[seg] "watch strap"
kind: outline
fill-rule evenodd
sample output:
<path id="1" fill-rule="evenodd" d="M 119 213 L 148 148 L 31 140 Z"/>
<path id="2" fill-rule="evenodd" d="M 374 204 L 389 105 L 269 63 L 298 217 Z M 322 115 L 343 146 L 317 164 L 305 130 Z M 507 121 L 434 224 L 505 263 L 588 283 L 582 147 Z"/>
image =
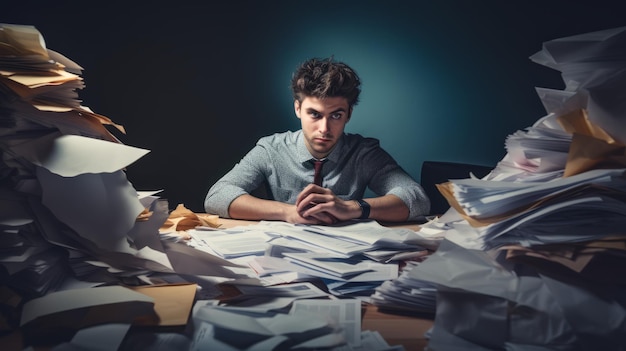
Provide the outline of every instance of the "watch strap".
<path id="1" fill-rule="evenodd" d="M 360 215 L 359 219 L 368 219 L 370 214 L 371 207 L 369 203 L 368 203 L 362 199 L 358 199 L 356 200 L 359 205 L 361 209 L 361 217 Z"/>

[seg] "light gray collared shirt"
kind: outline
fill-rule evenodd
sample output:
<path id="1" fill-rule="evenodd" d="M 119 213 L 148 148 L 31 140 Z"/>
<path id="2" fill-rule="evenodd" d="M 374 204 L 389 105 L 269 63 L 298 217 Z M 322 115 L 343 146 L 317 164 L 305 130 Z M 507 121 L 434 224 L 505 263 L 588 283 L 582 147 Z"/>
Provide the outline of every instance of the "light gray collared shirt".
<path id="1" fill-rule="evenodd" d="M 261 138 L 253 148 L 226 174 L 211 187 L 206 196 L 204 204 L 206 212 L 229 218 L 228 209 L 233 200 L 244 194 L 249 194 L 264 184 L 268 187 L 270 199 L 287 203 L 294 203 L 298 194 L 309 184 L 313 182 L 314 170 L 311 155 L 306 147 L 302 130 L 277 133 Z M 366 138 L 358 134 L 344 133 L 335 147 L 327 157 L 322 169 L 323 185 L 343 200 L 362 199 L 367 188 L 379 196 L 390 194 L 398 196 L 409 208 L 409 220 L 415 220 L 429 212 L 430 202 L 421 186 L 405 172 L 389 154 L 381 148 L 378 139 Z"/>

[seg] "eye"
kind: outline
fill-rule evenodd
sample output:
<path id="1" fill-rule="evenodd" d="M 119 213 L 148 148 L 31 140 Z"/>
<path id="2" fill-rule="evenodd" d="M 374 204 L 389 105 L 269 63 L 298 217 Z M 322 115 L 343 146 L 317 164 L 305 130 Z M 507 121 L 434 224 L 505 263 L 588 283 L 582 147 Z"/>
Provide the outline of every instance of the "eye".
<path id="1" fill-rule="evenodd" d="M 343 114 L 341 113 L 334 113 L 333 115 L 332 113 L 330 117 L 335 120 L 338 120 L 342 118 L 343 116 Z"/>
<path id="2" fill-rule="evenodd" d="M 316 119 L 321 118 L 321 114 L 319 112 L 315 111 L 310 111 L 309 113 L 311 117 Z"/>

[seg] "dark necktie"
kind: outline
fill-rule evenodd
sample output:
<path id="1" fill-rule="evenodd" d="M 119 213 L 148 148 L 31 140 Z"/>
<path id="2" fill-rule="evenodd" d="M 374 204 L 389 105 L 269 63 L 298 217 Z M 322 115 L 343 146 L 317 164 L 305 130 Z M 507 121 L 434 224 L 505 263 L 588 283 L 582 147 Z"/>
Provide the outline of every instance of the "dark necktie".
<path id="1" fill-rule="evenodd" d="M 322 186 L 322 178 L 321 171 L 324 160 L 314 160 L 314 169 L 315 171 L 314 176 L 314 180 L 313 182 L 315 185 Z"/>

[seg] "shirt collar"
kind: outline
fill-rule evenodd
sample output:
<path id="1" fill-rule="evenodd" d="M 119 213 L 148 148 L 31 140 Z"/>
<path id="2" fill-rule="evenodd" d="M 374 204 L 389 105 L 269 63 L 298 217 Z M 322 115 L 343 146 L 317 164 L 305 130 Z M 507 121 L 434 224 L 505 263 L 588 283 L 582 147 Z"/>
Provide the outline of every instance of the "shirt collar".
<path id="1" fill-rule="evenodd" d="M 333 149 L 330 153 L 326 158 L 330 161 L 337 164 L 340 158 L 343 154 L 342 150 L 344 145 L 345 134 L 342 134 L 340 138 L 338 139 L 337 143 Z"/>

